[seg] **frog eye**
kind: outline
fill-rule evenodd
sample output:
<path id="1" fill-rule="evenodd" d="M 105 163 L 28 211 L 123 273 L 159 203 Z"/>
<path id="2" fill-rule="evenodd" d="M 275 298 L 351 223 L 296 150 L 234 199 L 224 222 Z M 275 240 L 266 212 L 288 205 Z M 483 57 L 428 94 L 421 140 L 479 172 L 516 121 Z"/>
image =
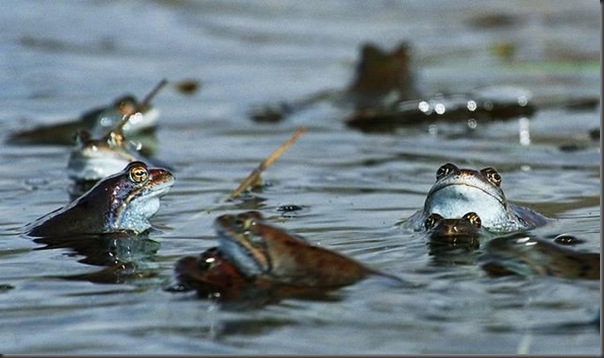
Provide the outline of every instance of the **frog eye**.
<path id="1" fill-rule="evenodd" d="M 493 168 L 491 167 L 487 167 L 489 168 L 485 168 L 480 171 L 492 184 L 496 186 L 500 186 L 501 182 L 502 179 L 500 174 Z"/>
<path id="2" fill-rule="evenodd" d="M 124 138 L 122 134 L 120 132 L 116 131 L 111 131 L 107 140 L 107 142 L 110 146 L 115 147 L 122 147 L 124 144 Z"/>
<path id="3" fill-rule="evenodd" d="M 235 221 L 235 226 L 236 224 L 238 228 L 242 230 L 249 230 L 249 228 L 256 222 L 251 218 L 243 217 L 239 216 Z"/>
<path id="4" fill-rule="evenodd" d="M 149 173 L 145 165 L 135 165 L 130 168 L 128 173 L 130 181 L 137 184 L 145 182 L 148 178 L 149 177 Z"/>
<path id="5" fill-rule="evenodd" d="M 425 229 L 427 230 L 431 229 L 436 226 L 436 224 L 442 220 L 443 220 L 443 217 L 441 215 L 434 213 L 427 217 L 424 223 Z"/>
<path id="6" fill-rule="evenodd" d="M 459 171 L 459 170 L 454 164 L 450 163 L 446 163 L 439 168 L 436 173 L 436 179 L 439 180 L 444 177 L 445 177 L 450 174 L 450 173 Z"/>
<path id="7" fill-rule="evenodd" d="M 470 223 L 471 224 L 477 228 L 480 228 L 481 226 L 481 220 L 477 213 L 473 212 L 472 212 L 465 214 L 463 217 L 463 219 L 468 220 Z"/>

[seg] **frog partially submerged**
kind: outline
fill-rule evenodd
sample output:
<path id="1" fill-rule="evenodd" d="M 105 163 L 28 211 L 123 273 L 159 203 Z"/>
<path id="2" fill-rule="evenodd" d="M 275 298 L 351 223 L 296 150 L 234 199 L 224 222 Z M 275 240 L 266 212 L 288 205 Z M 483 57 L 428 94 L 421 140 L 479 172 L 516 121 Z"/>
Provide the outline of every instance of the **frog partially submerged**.
<path id="1" fill-rule="evenodd" d="M 306 240 L 283 229 L 267 223 L 259 212 L 250 211 L 235 215 L 225 214 L 215 219 L 215 227 L 219 241 L 219 246 L 202 253 L 200 257 L 185 257 L 178 261 L 175 268 L 178 281 L 187 287 L 196 289 L 200 295 L 218 293 L 222 299 L 238 299 L 259 294 L 272 297 L 285 297 L 319 293 L 350 285 L 371 275 L 383 276 L 401 283 L 400 279 L 370 268 L 354 260 L 333 251 L 309 244 Z"/>
<path id="2" fill-rule="evenodd" d="M 379 105 L 380 103 L 415 98 L 420 94 L 416 87 L 415 76 L 411 63 L 411 50 L 408 42 L 402 42 L 390 52 L 381 49 L 373 43 L 364 43 L 360 49 L 360 57 L 356 65 L 354 77 L 350 84 L 345 88 L 340 90 L 325 90 L 298 100 L 251 108 L 250 117 L 257 122 L 276 122 L 318 103 L 326 100 L 343 107 L 362 108 L 372 108 Z"/>
<path id="3" fill-rule="evenodd" d="M 26 228 L 26 233 L 31 236 L 67 236 L 83 234 L 98 234 L 111 232 L 130 231 L 134 233 L 140 233 L 152 227 L 148 220 L 160 209 L 160 197 L 166 194 L 174 183 L 174 176 L 164 168 L 148 168 L 144 162 L 134 161 L 127 165 L 125 169 L 100 181 L 88 191 L 64 207 L 56 210 L 30 224 Z"/>
<path id="4" fill-rule="evenodd" d="M 547 218 L 532 210 L 509 202 L 501 188 L 501 175 L 492 167 L 484 168 L 478 171 L 470 169 L 461 169 L 450 163 L 446 163 L 439 168 L 436 173 L 436 182 L 429 191 L 422 210 L 418 211 L 405 221 L 404 225 L 419 231 L 425 229 L 424 223 L 431 214 L 438 214 L 445 218 L 459 218 L 469 212 L 475 212 L 480 218 L 481 224 L 487 231 L 497 233 L 507 233 L 532 229 L 547 223 Z"/>
<path id="5" fill-rule="evenodd" d="M 600 279 L 600 253 L 586 252 L 573 249 L 559 243 L 555 240 L 550 240 L 532 235 L 516 234 L 494 238 L 487 243 L 485 248 L 486 254 L 480 258 L 481 267 L 490 275 L 499 276 L 515 274 L 527 276 L 532 275 L 545 275 L 569 278 Z"/>
<path id="6" fill-rule="evenodd" d="M 113 128 L 105 135 L 101 137 L 93 137 L 89 131 L 83 129 L 78 132 L 75 145 L 72 147 L 67 166 L 69 178 L 79 183 L 84 182 L 95 182 L 105 177 L 120 171 L 129 163 L 135 161 L 143 161 L 147 163 L 155 163 L 155 161 L 148 158 L 141 153 L 141 144 L 126 138 L 123 128 L 132 121 L 141 121 L 143 116 L 140 112 L 138 112 L 129 116 L 125 116 L 122 121 Z"/>
<path id="7" fill-rule="evenodd" d="M 326 101 L 343 110 L 343 121 L 347 126 L 366 132 L 392 131 L 399 127 L 408 126 L 429 125 L 438 121 L 462 123 L 472 130 L 480 122 L 494 120 L 514 119 L 521 117 L 530 117 L 536 110 L 531 93 L 523 88 L 511 86 L 488 86 L 461 93 L 457 92 L 425 94 L 421 92 L 417 83 L 410 44 L 404 40 L 390 52 L 383 50 L 371 43 L 364 43 L 361 47 L 353 78 L 350 84 L 341 90 L 325 90 L 297 100 L 282 102 L 270 105 L 252 107 L 249 117 L 258 122 L 276 122 L 306 109 L 321 102 Z"/>
<path id="8" fill-rule="evenodd" d="M 6 142 L 16 144 L 39 144 L 70 145 L 74 143 L 74 136 L 81 128 L 91 132 L 93 137 L 101 137 L 105 135 L 121 121 L 123 117 L 138 112 L 144 113 L 144 117 L 128 122 L 123 129 L 126 136 L 131 137 L 139 136 L 143 137 L 153 132 L 157 126 L 157 120 L 159 116 L 159 111 L 150 105 L 151 98 L 167 83 L 163 79 L 140 103 L 132 94 L 126 94 L 115 99 L 111 104 L 86 111 L 77 119 L 46 125 L 41 125 L 34 128 L 13 133 L 8 138 Z"/>
<path id="9" fill-rule="evenodd" d="M 472 249 L 476 249 L 480 246 L 481 224 L 481 218 L 474 212 L 468 212 L 460 218 L 443 218 L 440 214 L 434 213 L 428 216 L 424 222 L 425 228 L 429 236 L 430 244 L 432 247 L 439 246 L 451 248 L 463 247 Z"/>

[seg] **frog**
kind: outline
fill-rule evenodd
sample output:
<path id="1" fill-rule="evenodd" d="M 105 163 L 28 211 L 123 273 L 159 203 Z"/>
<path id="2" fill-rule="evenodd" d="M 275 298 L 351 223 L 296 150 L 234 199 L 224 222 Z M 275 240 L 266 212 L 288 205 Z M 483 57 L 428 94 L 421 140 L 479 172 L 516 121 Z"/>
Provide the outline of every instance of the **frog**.
<path id="1" fill-rule="evenodd" d="M 481 218 L 474 212 L 465 213 L 461 218 L 445 218 L 439 214 L 435 213 L 430 214 L 425 220 L 424 225 L 429 237 L 430 243 L 432 247 L 439 246 L 445 246 L 450 248 L 463 247 L 472 249 L 476 249 L 480 246 L 481 228 Z"/>
<path id="2" fill-rule="evenodd" d="M 151 229 L 150 218 L 160 209 L 160 197 L 168 193 L 176 180 L 171 172 L 163 168 L 149 168 L 146 163 L 139 161 L 132 161 L 122 171 L 104 178 L 96 183 L 92 188 L 68 204 L 39 218 L 25 227 L 25 231 L 28 236 L 41 237 L 71 236 L 85 234 L 99 234 L 124 231 L 138 233 Z"/>
<path id="3" fill-rule="evenodd" d="M 479 123 L 485 123 L 496 120 L 507 120 L 531 117 L 537 110 L 532 92 L 523 87 L 507 85 L 489 85 L 462 92 L 448 91 L 439 91 L 435 93 L 426 93 L 418 79 L 413 47 L 410 41 L 402 40 L 390 51 L 384 49 L 372 42 L 365 42 L 360 45 L 352 79 L 348 85 L 340 89 L 328 89 L 297 99 L 252 107 L 248 114 L 251 119 L 260 123 L 276 123 L 326 101 L 341 111 L 341 118 L 347 127 L 368 133 L 377 132 L 392 132 L 402 127 L 421 126 L 429 128 L 437 122 L 459 123 L 469 131 L 474 130 Z"/>
<path id="4" fill-rule="evenodd" d="M 408 41 L 400 41 L 391 51 L 385 50 L 373 42 L 364 42 L 359 49 L 359 58 L 355 66 L 354 76 L 348 85 L 341 89 L 326 89 L 300 99 L 259 106 L 253 106 L 249 112 L 250 118 L 256 122 L 273 123 L 278 122 L 294 114 L 304 110 L 323 101 L 328 101 L 340 107 L 349 107 L 362 109 L 375 107 L 380 103 L 406 99 L 417 98 L 420 92 L 416 84 L 414 68 L 412 64 L 411 47 Z"/>
<path id="5" fill-rule="evenodd" d="M 143 161 L 149 164 L 156 165 L 158 164 L 156 160 L 144 155 L 142 150 L 143 146 L 140 142 L 127 139 L 124 128 L 130 123 L 144 121 L 143 114 L 138 112 L 131 115 L 126 116 L 107 133 L 101 137 L 94 137 L 90 131 L 83 129 L 78 130 L 75 144 L 72 148 L 69 158 L 67 168 L 68 177 L 76 182 L 95 182 L 102 178 L 115 173 L 121 171 L 126 164 L 133 161 Z M 167 166 L 162 164 L 163 168 Z"/>
<path id="6" fill-rule="evenodd" d="M 491 276 L 501 276 L 514 275 L 530 276 L 534 275 L 541 276 L 551 276 L 575 279 L 600 280 L 600 253 L 582 251 L 546 238 L 540 237 L 533 234 L 516 233 L 509 235 L 497 237 L 487 242 L 485 246 L 485 254 L 480 258 L 479 263 L 482 269 Z"/>
<path id="7" fill-rule="evenodd" d="M 508 201 L 501 187 L 502 177 L 494 167 L 488 167 L 478 170 L 458 167 L 450 162 L 439 167 L 436 173 L 436 181 L 430 189 L 425 200 L 423 208 L 404 221 L 402 226 L 412 228 L 417 231 L 425 230 L 424 222 L 432 214 L 438 214 L 445 218 L 453 218 L 460 217 L 469 212 L 474 212 L 481 218 L 481 226 L 491 233 L 509 233 L 530 230 L 547 224 L 551 219 L 533 210 Z"/>
<path id="8" fill-rule="evenodd" d="M 76 182 L 95 182 L 112 174 L 122 171 L 125 165 L 134 161 L 141 161 L 148 162 L 148 159 L 143 156 L 137 151 L 137 147 L 131 142 L 124 140 L 122 135 L 112 132 L 107 136 L 99 139 L 93 138 L 90 132 L 84 129 L 78 131 L 75 144 L 70 152 L 67 167 L 67 174 L 70 179 Z"/>
<path id="9" fill-rule="evenodd" d="M 218 238 L 218 246 L 205 251 L 198 257 L 187 256 L 178 261 L 175 268 L 178 281 L 189 288 L 194 288 L 201 294 L 218 293 L 221 297 L 238 299 L 261 293 L 263 297 L 282 297 L 312 295 L 337 289 L 355 283 L 372 275 L 382 276 L 398 284 L 404 283 L 399 277 L 376 270 L 348 257 L 331 250 L 310 244 L 307 239 L 271 223 L 257 211 L 249 211 L 238 214 L 223 214 L 215 219 L 214 225 Z"/>
<path id="10" fill-rule="evenodd" d="M 15 132 L 8 136 L 6 141 L 11 144 L 33 144 L 56 145 L 73 145 L 75 141 L 75 136 L 80 129 L 85 129 L 91 132 L 94 137 L 101 137 L 105 135 L 120 122 L 123 118 L 137 112 L 144 113 L 144 117 L 128 122 L 123 129 L 125 134 L 130 137 L 138 137 L 148 142 L 154 141 L 148 138 L 156 129 L 160 112 L 149 103 L 152 98 L 167 82 L 163 79 L 142 101 L 138 101 L 136 97 L 129 93 L 118 96 L 109 104 L 93 108 L 83 112 L 78 118 L 40 126 Z"/>

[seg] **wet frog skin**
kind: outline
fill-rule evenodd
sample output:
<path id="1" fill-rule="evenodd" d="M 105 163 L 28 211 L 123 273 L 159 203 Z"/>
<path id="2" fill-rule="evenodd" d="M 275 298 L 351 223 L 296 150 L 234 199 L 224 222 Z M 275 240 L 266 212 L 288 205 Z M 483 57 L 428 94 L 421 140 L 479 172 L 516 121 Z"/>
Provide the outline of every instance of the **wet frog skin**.
<path id="1" fill-rule="evenodd" d="M 26 233 L 31 236 L 65 236 L 81 234 L 96 234 L 112 232 L 128 231 L 139 233 L 152 227 L 148 220 L 156 213 L 160 206 L 160 197 L 166 194 L 174 183 L 174 177 L 170 172 L 162 168 L 148 168 L 144 162 L 135 161 L 131 163 L 122 171 L 100 181 L 88 191 L 68 205 L 40 218 L 26 227 Z"/>
<path id="2" fill-rule="evenodd" d="M 424 224 L 429 236 L 429 239 L 432 246 L 441 245 L 453 248 L 461 246 L 476 249 L 479 247 L 479 238 L 481 234 L 481 218 L 474 212 L 470 212 L 460 218 L 448 219 L 443 218 L 441 215 L 434 213 L 427 217 Z"/>
<path id="3" fill-rule="evenodd" d="M 333 289 L 352 284 L 371 275 L 380 275 L 395 281 L 399 284 L 403 282 L 401 279 L 369 268 L 358 262 L 332 251 L 312 245 L 302 238 L 283 229 L 267 223 L 259 212 L 249 211 L 237 215 L 225 214 L 215 219 L 215 228 L 218 235 L 219 245 L 204 252 L 198 257 L 187 256 L 177 262 L 175 270 L 179 283 L 190 289 L 195 289 L 201 297 L 216 294 L 223 300 L 244 299 L 259 299 L 263 302 L 271 302 L 286 297 L 319 296 Z"/>
<path id="4" fill-rule="evenodd" d="M 524 275 L 544 275 L 568 278 L 591 279 L 600 279 L 600 253 L 585 252 L 573 249 L 557 243 L 553 240 L 520 234 L 515 234 L 496 238 L 488 242 L 485 247 L 486 253 L 481 259 L 481 266 L 489 275 L 500 276 L 513 274 Z"/>
<path id="5" fill-rule="evenodd" d="M 87 130 L 81 130 L 78 134 L 75 145 L 72 149 L 68 160 L 67 171 L 69 178 L 77 182 L 90 181 L 96 181 L 113 174 L 121 171 L 129 163 L 135 161 L 141 161 L 148 162 L 136 149 L 130 142 L 126 141 L 121 134 L 111 132 L 108 136 L 95 140 Z"/>
<path id="6" fill-rule="evenodd" d="M 514 204 L 508 201 L 501 187 L 502 176 L 493 168 L 489 167 L 480 170 L 462 169 L 450 163 L 446 163 L 437 170 L 435 183 L 429 191 L 424 204 L 424 208 L 413 215 L 406 221 L 405 225 L 409 225 L 416 230 L 424 230 L 423 224 L 428 216 L 435 213 L 445 218 L 458 218 L 469 212 L 474 212 L 481 218 L 481 224 L 487 231 L 497 233 L 508 233 L 526 230 L 547 224 L 545 217 L 529 209 Z"/>
<path id="7" fill-rule="evenodd" d="M 133 121 L 124 126 L 124 131 L 128 136 L 143 135 L 147 134 L 156 128 L 159 112 L 148 104 L 142 106 L 133 95 L 127 95 L 118 97 L 109 105 L 92 109 L 82 114 L 78 119 L 47 125 L 41 125 L 34 128 L 14 133 L 8 137 L 7 142 L 14 144 L 40 144 L 63 145 L 72 145 L 76 134 L 81 128 L 90 131 L 94 137 L 100 137 L 106 134 L 125 116 L 130 115 L 137 110 L 144 114 L 144 121 Z"/>
<path id="8" fill-rule="evenodd" d="M 330 101 L 341 107 L 365 108 L 378 106 L 385 101 L 389 102 L 399 100 L 415 98 L 419 97 L 419 91 L 416 87 L 415 74 L 412 68 L 411 59 L 411 49 L 408 43 L 403 41 L 391 51 L 384 50 L 372 43 L 366 42 L 359 48 L 359 58 L 356 64 L 354 75 L 350 84 L 342 89 L 320 91 L 312 95 L 293 101 L 279 103 L 252 108 L 249 115 L 256 122 L 277 122 L 287 117 L 304 110 L 323 101 Z"/>
<path id="9" fill-rule="evenodd" d="M 351 284 L 357 281 L 377 272 L 355 261 L 337 253 L 323 248 L 311 245 L 303 239 L 285 230 L 267 223 L 259 212 L 251 211 L 235 215 L 225 214 L 215 219 L 215 229 L 219 238 L 219 247 L 225 256 L 238 267 L 243 274 L 249 277 L 256 277 L 260 276 L 276 281 L 294 285 L 320 287 L 339 287 Z"/>

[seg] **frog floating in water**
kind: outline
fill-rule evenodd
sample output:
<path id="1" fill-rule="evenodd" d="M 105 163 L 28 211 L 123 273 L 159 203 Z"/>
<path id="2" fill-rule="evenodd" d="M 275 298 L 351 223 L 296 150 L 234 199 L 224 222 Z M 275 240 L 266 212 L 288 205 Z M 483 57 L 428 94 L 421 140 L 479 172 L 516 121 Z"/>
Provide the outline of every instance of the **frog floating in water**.
<path id="1" fill-rule="evenodd" d="M 114 128 L 123 118 L 137 112 L 141 112 L 145 116 L 128 122 L 123 128 L 124 134 L 131 138 L 138 137 L 150 143 L 147 147 L 151 148 L 152 139 L 146 138 L 156 129 L 159 112 L 150 105 L 151 98 L 168 82 L 163 80 L 139 103 L 135 96 L 129 94 L 118 97 L 110 105 L 92 109 L 82 114 L 78 119 L 47 125 L 43 125 L 27 130 L 14 133 L 8 137 L 7 142 L 14 144 L 37 144 L 70 145 L 74 144 L 74 136 L 81 128 L 89 131 L 93 137 L 102 137 Z"/>
<path id="2" fill-rule="evenodd" d="M 463 247 L 472 249 L 476 249 L 480 246 L 481 224 L 481 218 L 474 212 L 468 212 L 460 218 L 449 218 L 447 219 L 436 213 L 429 215 L 424 222 L 425 228 L 428 233 L 431 247 L 435 247 L 439 246 L 451 248 Z"/>
<path id="3" fill-rule="evenodd" d="M 423 230 L 426 219 L 432 214 L 438 214 L 445 218 L 459 218 L 469 212 L 475 212 L 480 218 L 481 224 L 487 231 L 497 233 L 506 233 L 531 229 L 546 224 L 548 219 L 533 210 L 519 206 L 508 201 L 501 187 L 502 176 L 493 168 L 489 167 L 480 170 L 462 169 L 450 163 L 446 163 L 436 171 L 436 181 L 428 193 L 423 209 L 414 214 L 403 223 L 404 226 L 409 226 L 416 230 Z"/>
<path id="4" fill-rule="evenodd" d="M 414 79 L 415 75 L 411 65 L 411 54 L 410 46 L 405 42 L 401 42 L 393 51 L 388 52 L 371 43 L 364 43 L 360 50 L 360 58 L 356 66 L 355 77 L 348 87 L 342 90 L 325 90 L 297 101 L 283 102 L 273 105 L 254 107 L 250 112 L 250 117 L 257 122 L 277 122 L 288 116 L 303 110 L 322 101 L 328 100 L 341 106 L 351 106 L 355 108 L 372 108 L 384 101 L 390 101 L 417 98 L 419 93 Z"/>
<path id="5" fill-rule="evenodd" d="M 247 298 L 258 295 L 273 299 L 319 293 L 350 285 L 371 275 L 383 276 L 401 283 L 400 279 L 367 267 L 356 261 L 340 254 L 308 243 L 305 239 L 266 222 L 259 212 L 250 211 L 235 215 L 225 214 L 215 219 L 215 227 L 219 241 L 219 246 L 202 253 L 200 257 L 185 257 L 178 261 L 175 269 L 178 281 L 186 287 L 196 289 L 201 296 L 216 293 L 224 300 Z"/>
<path id="6" fill-rule="evenodd" d="M 531 116 L 537 110 L 532 102 L 532 95 L 527 89 L 510 86 L 490 86 L 475 89 L 466 93 L 456 93 L 448 94 L 438 93 L 428 96 L 419 92 L 411 56 L 412 52 L 409 43 L 403 41 L 390 53 L 382 50 L 372 43 L 366 43 L 362 45 L 353 80 L 344 90 L 326 90 L 298 100 L 251 108 L 249 116 L 256 122 L 276 122 L 310 107 L 322 101 L 328 101 L 341 108 L 350 110 L 344 116 L 344 122 L 347 126 L 366 132 L 392 131 L 399 127 L 431 124 L 437 121 L 461 122 L 473 129 L 478 123 L 495 119 L 499 120 Z"/>
<path id="7" fill-rule="evenodd" d="M 582 252 L 557 243 L 556 239 L 550 240 L 522 234 L 516 234 L 509 236 L 498 237 L 486 243 L 486 254 L 481 257 L 481 266 L 485 271 L 494 276 L 498 276 L 514 274 L 525 275 L 545 275 L 569 278 L 600 279 L 600 253 Z"/>
<path id="8" fill-rule="evenodd" d="M 139 233 L 151 228 L 148 219 L 156 213 L 160 206 L 160 197 L 166 194 L 174 183 L 174 176 L 168 171 L 161 168 L 148 168 L 144 162 L 136 161 L 129 164 L 123 171 L 107 177 L 100 181 L 88 191 L 71 203 L 40 218 L 26 227 L 28 235 L 37 237 L 56 236 L 70 236 L 82 234 L 98 234 L 112 232 L 128 231 Z"/>
<path id="9" fill-rule="evenodd" d="M 120 126 L 110 131 L 104 136 L 100 138 L 93 138 L 90 132 L 83 129 L 78 132 L 75 144 L 71 151 L 69 158 L 67 167 L 68 171 L 68 177 L 76 182 L 91 181 L 95 182 L 105 177 L 120 171 L 129 163 L 135 161 L 140 161 L 149 162 L 139 153 L 137 145 L 125 138 Z M 124 121 L 129 121 L 130 118 L 143 116 L 138 112 L 127 117 Z"/>

